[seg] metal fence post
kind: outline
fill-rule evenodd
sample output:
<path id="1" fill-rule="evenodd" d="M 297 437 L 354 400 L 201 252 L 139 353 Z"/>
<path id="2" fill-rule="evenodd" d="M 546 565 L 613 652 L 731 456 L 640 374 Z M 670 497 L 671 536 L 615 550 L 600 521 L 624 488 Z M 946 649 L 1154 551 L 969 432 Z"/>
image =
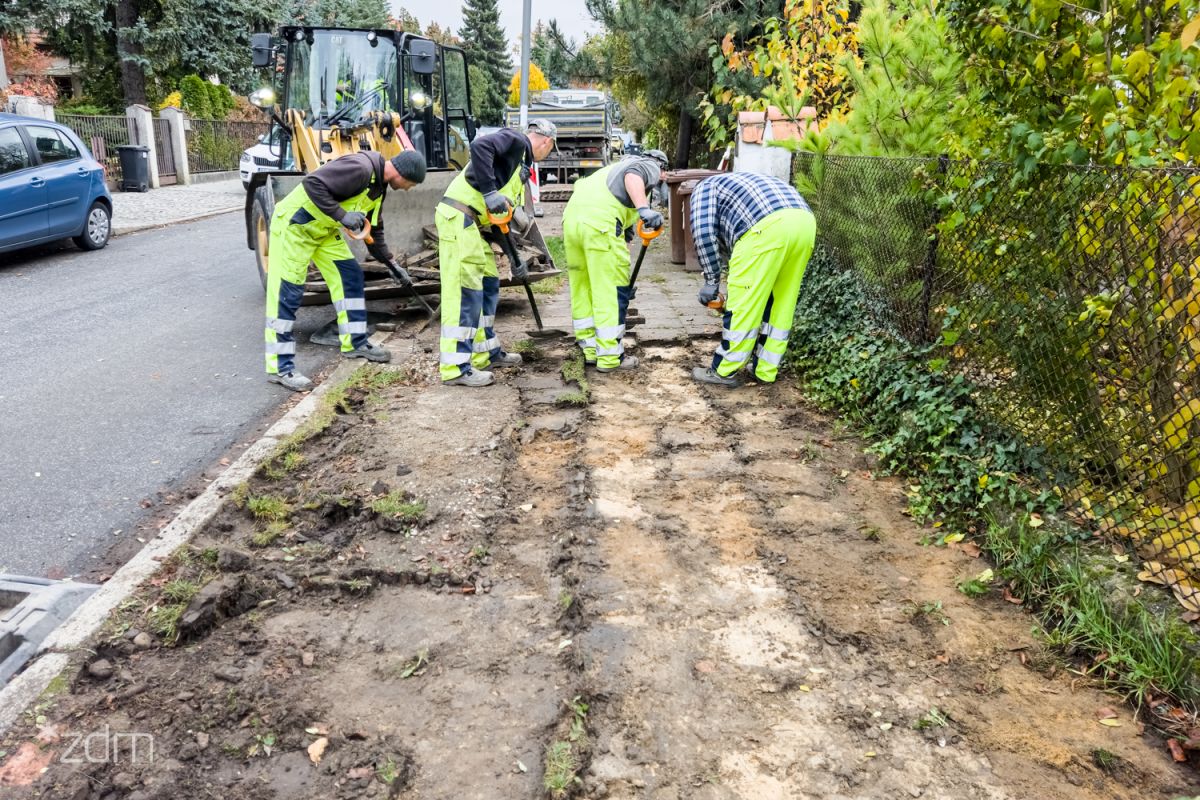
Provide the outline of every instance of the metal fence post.
<path id="1" fill-rule="evenodd" d="M 153 116 L 151 111 L 148 107 L 141 105 L 131 105 L 126 108 L 126 116 L 130 119 L 133 126 L 133 135 L 135 144 L 147 146 L 150 150 L 149 165 L 150 187 L 155 189 L 160 187 L 160 181 L 156 155 L 156 146 L 153 125 Z"/>
<path id="2" fill-rule="evenodd" d="M 186 185 L 191 183 L 191 176 L 188 161 L 185 127 L 185 118 L 182 111 L 173 107 L 169 107 L 160 110 L 160 116 L 168 121 L 170 129 L 170 142 L 165 145 L 172 147 L 178 185 Z"/>
<path id="3" fill-rule="evenodd" d="M 930 238 L 925 260 L 923 277 L 921 330 L 923 339 L 926 343 L 930 343 L 935 337 L 930 330 L 930 319 L 933 288 L 939 239 L 936 226 L 940 219 L 940 213 L 935 205 L 931 213 L 930 228 Z M 948 155 L 940 155 L 938 161 L 938 176 L 945 176 L 948 170 L 949 160 Z"/>

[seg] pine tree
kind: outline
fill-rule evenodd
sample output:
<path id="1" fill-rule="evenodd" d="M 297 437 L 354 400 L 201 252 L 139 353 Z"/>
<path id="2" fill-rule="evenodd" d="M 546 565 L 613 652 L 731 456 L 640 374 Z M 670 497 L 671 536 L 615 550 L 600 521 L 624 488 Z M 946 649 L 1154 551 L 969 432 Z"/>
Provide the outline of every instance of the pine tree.
<path id="1" fill-rule="evenodd" d="M 531 60 L 542 66 L 545 76 L 551 87 L 566 87 L 571 80 L 574 60 L 576 56 L 577 48 L 575 41 L 565 36 L 559 28 L 555 19 L 551 19 L 548 25 L 539 20 L 532 33 L 531 40 Z"/>
<path id="2" fill-rule="evenodd" d="M 967 93 L 962 78 L 965 60 L 952 40 L 946 18 L 935 13 L 927 0 L 866 0 L 859 23 L 859 41 L 862 53 L 862 66 L 850 60 L 843 62 L 853 88 L 849 112 L 844 124 L 834 126 L 829 132 L 837 152 L 870 155 L 900 156 L 937 155 L 947 152 L 954 122 L 969 115 L 952 113 Z"/>
<path id="3" fill-rule="evenodd" d="M 508 78 L 514 68 L 508 53 L 508 40 L 500 22 L 497 0 L 465 0 L 463 7 L 464 26 L 459 30 L 470 64 L 479 66 L 487 82 L 480 90 L 482 102 L 474 109 L 483 124 L 496 125 L 501 123 L 506 99 Z"/>

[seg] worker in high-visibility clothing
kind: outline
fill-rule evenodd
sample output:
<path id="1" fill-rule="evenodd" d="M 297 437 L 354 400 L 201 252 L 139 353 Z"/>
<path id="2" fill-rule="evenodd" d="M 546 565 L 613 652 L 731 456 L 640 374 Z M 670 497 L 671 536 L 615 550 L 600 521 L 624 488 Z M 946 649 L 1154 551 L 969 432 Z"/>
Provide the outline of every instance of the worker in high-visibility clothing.
<path id="1" fill-rule="evenodd" d="M 489 223 L 489 214 L 502 217 L 523 204 L 525 184 L 532 164 L 548 156 L 558 135 L 555 124 L 541 118 L 530 121 L 526 132 L 507 128 L 475 139 L 470 146 L 470 163 L 451 183 L 434 213 L 438 230 L 441 297 L 440 374 L 445 384 L 479 387 L 491 384 L 494 379 L 490 368 L 519 366 L 522 362 L 520 354 L 504 352 L 494 329 L 500 282 L 495 257 L 488 241 L 498 234 Z M 520 280 L 526 276 L 515 273 L 519 265 L 514 265 L 514 279 Z"/>
<path id="2" fill-rule="evenodd" d="M 384 264 L 394 261 L 385 239 L 380 209 L 388 189 L 409 190 L 425 180 L 426 160 L 416 151 L 405 151 L 389 160 L 376 152 L 357 152 L 332 160 L 311 173 L 277 205 L 271 219 L 266 308 L 266 369 L 269 380 L 297 392 L 312 389 L 312 380 L 295 370 L 294 359 L 296 348 L 293 331 L 311 261 L 325 280 L 336 314 L 342 356 L 378 362 L 390 361 L 390 352 L 368 342 L 363 270 L 340 234 L 343 227 L 357 233 L 370 225 L 369 253 Z M 408 280 L 407 271 L 397 266 L 401 280 Z"/>
<path id="3" fill-rule="evenodd" d="M 649 150 L 643 156 L 626 158 L 578 181 L 564 211 L 563 224 L 574 333 L 588 365 L 595 365 L 600 372 L 637 368 L 638 358 L 624 353 L 622 338 L 625 332 L 625 318 L 630 299 L 630 268 L 628 240 L 634 226 L 639 220 L 645 229 L 658 230 L 664 223 L 663 215 L 651 207 L 650 197 L 668 163 L 666 154 L 659 150 Z"/>
<path id="4" fill-rule="evenodd" d="M 700 303 L 707 306 L 719 301 L 722 262 L 728 260 L 728 274 L 722 340 L 709 367 L 696 367 L 692 373 L 696 381 L 729 387 L 741 385 L 737 373 L 746 366 L 760 382 L 774 382 L 785 353 L 804 273 L 814 247 L 817 223 L 799 191 L 776 177 L 750 173 L 733 173 L 706 178 L 699 182 L 691 196 L 689 225 L 705 282 L 699 294 Z"/>

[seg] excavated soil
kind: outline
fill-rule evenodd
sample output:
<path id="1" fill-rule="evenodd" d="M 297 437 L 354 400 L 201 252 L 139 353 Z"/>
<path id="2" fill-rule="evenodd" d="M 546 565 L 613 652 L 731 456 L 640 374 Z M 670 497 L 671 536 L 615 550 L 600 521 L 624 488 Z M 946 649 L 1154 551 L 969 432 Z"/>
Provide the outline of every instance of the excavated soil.
<path id="1" fill-rule="evenodd" d="M 1172 763 L 1161 741 L 1140 727 L 1132 710 L 1069 671 L 1041 648 L 1025 610 L 992 596 L 968 600 L 954 585 L 986 567 L 969 550 L 921 546 L 924 532 L 903 515 L 903 485 L 875 477 L 859 443 L 812 409 L 791 381 L 733 391 L 693 385 L 689 367 L 706 359 L 707 343 L 643 349 L 639 371 L 589 377 L 591 403 L 583 407 L 559 372 L 571 349 L 553 341 L 486 390 L 441 387 L 434 378 L 435 355 L 401 332 L 389 343 L 399 362 L 364 388 L 352 390 L 328 429 L 301 447 L 281 475 L 261 474 L 116 617 L 68 676 L 0 744 L 0 795 L 7 799 L 295 798 L 746 798 L 1167 798 L 1200 792 L 1192 769 Z M 151 733 L 154 758 L 121 751 L 92 763 L 62 758 L 79 735 Z M 205 587 L 180 620 L 174 647 L 157 621 L 182 584 Z M 265 496 L 287 503 L 273 529 L 261 518 Z M 513 341 L 523 320 L 510 314 L 503 334 Z"/>

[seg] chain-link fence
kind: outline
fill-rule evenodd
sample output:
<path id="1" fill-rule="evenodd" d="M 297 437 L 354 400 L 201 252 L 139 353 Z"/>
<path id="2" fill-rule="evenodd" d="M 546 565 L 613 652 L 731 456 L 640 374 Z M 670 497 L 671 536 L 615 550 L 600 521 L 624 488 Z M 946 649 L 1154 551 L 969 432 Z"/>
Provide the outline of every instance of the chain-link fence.
<path id="1" fill-rule="evenodd" d="M 258 138 L 269 130 L 267 125 L 259 122 L 221 121 L 191 119 L 187 139 L 189 168 L 192 173 L 198 173 L 237 170 L 242 152 L 258 142 Z"/>
<path id="2" fill-rule="evenodd" d="M 1132 539 L 1152 576 L 1172 585 L 1190 578 L 1200 583 L 1200 168 L 1135 169 L 1045 166 L 1033 175 L 1020 175 L 1014 166 L 935 159 L 893 159 L 799 154 L 795 180 L 817 214 L 819 236 L 841 268 L 855 271 L 878 322 L 910 342 L 930 346 L 930 367 L 970 380 L 979 409 L 1049 456 L 1050 472 L 1033 478 L 1047 481 L 1099 531 Z"/>
<path id="3" fill-rule="evenodd" d="M 56 113 L 56 121 L 72 129 L 90 149 L 94 158 L 106 168 L 107 175 L 110 180 L 119 183 L 122 175 L 117 146 L 134 143 L 133 121 L 125 116 L 105 116 L 75 115 Z"/>

